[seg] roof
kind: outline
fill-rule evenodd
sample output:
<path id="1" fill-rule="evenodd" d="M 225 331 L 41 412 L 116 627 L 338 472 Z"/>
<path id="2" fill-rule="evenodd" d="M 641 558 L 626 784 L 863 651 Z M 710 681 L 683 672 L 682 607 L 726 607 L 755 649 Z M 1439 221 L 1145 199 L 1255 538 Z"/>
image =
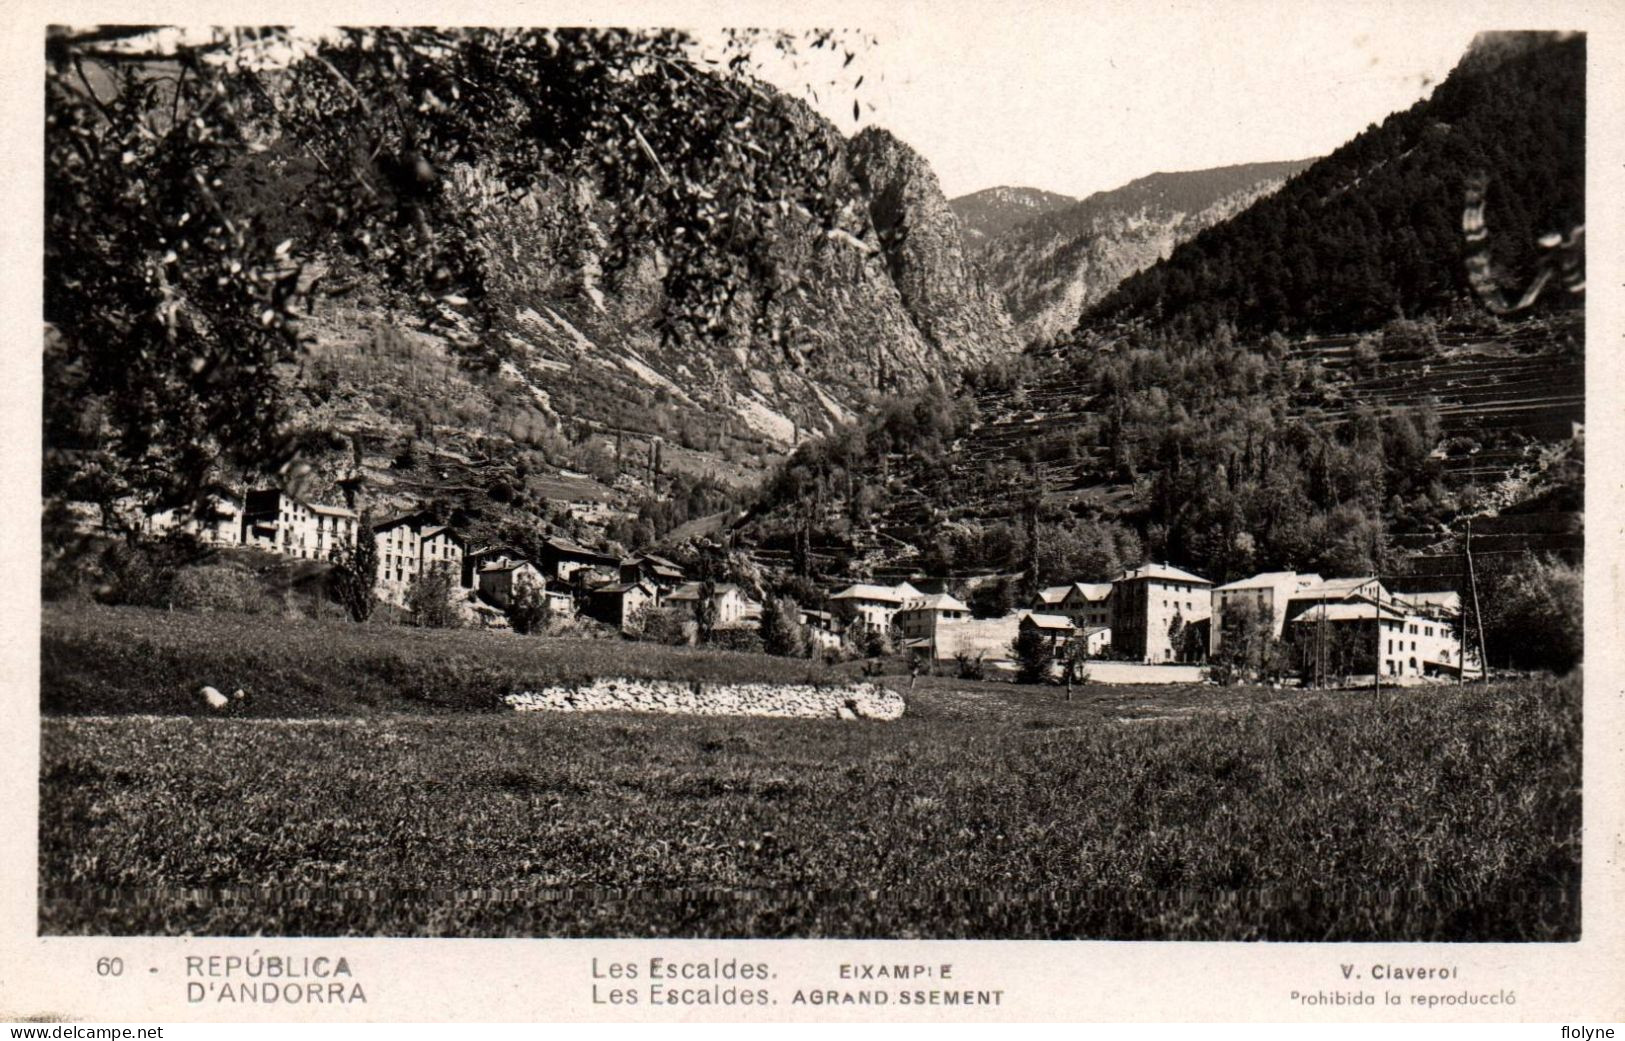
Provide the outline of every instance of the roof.
<path id="1" fill-rule="evenodd" d="M 1375 575 L 1374 576 L 1352 577 L 1325 579 L 1310 587 L 1300 591 L 1302 595 L 1334 597 L 1351 595 L 1362 586 L 1378 581 Z"/>
<path id="2" fill-rule="evenodd" d="M 1094 603 L 1105 599 L 1111 594 L 1112 584 L 1108 582 L 1094 583 L 1074 582 L 1071 586 L 1067 587 L 1069 596 L 1074 591 L 1085 599 Z"/>
<path id="3" fill-rule="evenodd" d="M 512 571 L 525 567 L 535 567 L 528 560 L 508 558 L 504 557 L 480 566 L 479 571 L 486 572 Z"/>
<path id="4" fill-rule="evenodd" d="M 934 611 L 970 611 L 969 606 L 950 594 L 942 593 L 907 599 L 900 610 L 907 611 L 925 610 Z"/>
<path id="5" fill-rule="evenodd" d="M 635 582 L 625 583 L 620 583 L 599 587 L 591 591 L 591 595 L 609 594 L 622 595 L 634 589 L 640 589 L 647 595 L 653 596 L 653 591 L 647 583 L 640 580 Z"/>
<path id="6" fill-rule="evenodd" d="M 1190 583 L 1204 585 L 1212 585 L 1211 581 L 1166 563 L 1147 563 L 1136 568 L 1128 569 L 1115 581 L 1120 582 L 1147 580 Z"/>
<path id="7" fill-rule="evenodd" d="M 1074 631 L 1076 628 L 1069 618 L 1059 615 L 1031 612 L 1022 619 L 1022 624 L 1030 622 L 1039 629 L 1052 630 Z"/>
<path id="8" fill-rule="evenodd" d="M 1285 571 L 1283 572 L 1266 572 L 1257 574 L 1247 578 L 1237 580 L 1215 587 L 1215 592 L 1250 589 L 1273 588 L 1284 583 L 1294 581 L 1299 578 L 1296 572 Z"/>
<path id="9" fill-rule="evenodd" d="M 564 555 L 584 557 L 594 560 L 619 563 L 618 557 L 593 550 L 565 538 L 554 536 L 546 539 L 544 544 L 555 551 Z"/>
<path id="10" fill-rule="evenodd" d="M 1045 588 L 1039 592 L 1039 602 L 1045 605 L 1057 605 L 1073 590 L 1072 584 Z"/>
<path id="11" fill-rule="evenodd" d="M 447 526 L 435 526 L 424 530 L 421 535 L 422 541 L 444 537 L 466 546 L 466 539 L 456 531 Z"/>
<path id="12" fill-rule="evenodd" d="M 356 512 L 345 507 L 309 502 L 305 504 L 312 512 L 351 518 L 358 517 Z"/>
<path id="13" fill-rule="evenodd" d="M 405 525 L 417 528 L 436 525 L 437 521 L 434 515 L 428 512 L 420 510 L 395 516 L 372 526 L 375 532 L 386 530 Z"/>
<path id="14" fill-rule="evenodd" d="M 1392 598 L 1399 603 L 1419 609 L 1440 611 L 1454 613 L 1461 611 L 1461 597 L 1459 592 L 1452 590 L 1397 594 Z"/>
<path id="15" fill-rule="evenodd" d="M 923 593 L 906 581 L 895 586 L 883 586 L 874 584 L 856 583 L 827 598 L 833 600 L 844 599 L 862 599 L 901 603 L 909 599 L 923 597 Z"/>
<path id="16" fill-rule="evenodd" d="M 1371 621 L 1376 618 L 1379 605 L 1371 601 L 1345 602 L 1321 603 L 1310 607 L 1296 616 L 1293 621 L 1299 623 L 1308 622 L 1317 623 L 1324 618 L 1328 622 Z M 1403 613 L 1387 605 L 1380 605 L 1380 610 L 1385 617 L 1392 618 L 1404 618 Z"/>
<path id="17" fill-rule="evenodd" d="M 666 596 L 666 600 L 699 600 L 702 582 L 687 582 Z M 739 587 L 731 583 L 717 583 L 715 588 L 714 594 L 718 596 L 724 595 L 729 591 L 739 592 Z"/>

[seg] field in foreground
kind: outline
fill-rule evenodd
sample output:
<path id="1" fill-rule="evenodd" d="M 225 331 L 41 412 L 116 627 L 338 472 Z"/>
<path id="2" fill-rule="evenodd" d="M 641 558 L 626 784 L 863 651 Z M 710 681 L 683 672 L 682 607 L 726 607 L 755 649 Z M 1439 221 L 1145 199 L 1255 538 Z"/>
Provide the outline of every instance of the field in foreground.
<path id="1" fill-rule="evenodd" d="M 503 694 L 607 676 L 723 682 L 835 682 L 854 670 L 833 671 L 820 662 L 605 639 L 523 637 L 501 632 L 419 629 L 393 625 L 282 619 L 258 615 L 209 614 L 76 604 L 47 606 L 42 613 L 41 664 L 42 711 L 67 714 L 207 714 L 195 693 L 205 683 L 227 692 L 241 687 L 251 695 L 245 715 L 269 718 L 487 712 L 501 710 Z"/>
<path id="2" fill-rule="evenodd" d="M 376 713 L 324 719 L 202 719 L 179 716 L 47 716 L 43 730 L 40 927 L 43 933 L 890 937 L 1352 940 L 1569 940 L 1579 936 L 1580 684 L 1540 681 L 1353 694 L 1088 686 L 1070 703 L 1056 692 L 923 679 L 904 720 L 892 723 L 609 715 Z"/>

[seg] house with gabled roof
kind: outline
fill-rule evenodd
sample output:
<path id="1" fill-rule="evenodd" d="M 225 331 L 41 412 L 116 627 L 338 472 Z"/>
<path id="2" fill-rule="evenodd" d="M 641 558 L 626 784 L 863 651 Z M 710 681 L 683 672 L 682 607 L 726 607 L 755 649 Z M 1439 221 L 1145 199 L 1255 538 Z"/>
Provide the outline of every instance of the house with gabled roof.
<path id="1" fill-rule="evenodd" d="M 1271 633 L 1276 638 L 1284 637 L 1293 604 L 1311 590 L 1323 589 L 1326 581 L 1318 574 L 1280 571 L 1261 573 L 1214 587 L 1212 594 L 1213 622 L 1210 635 L 1210 652 L 1217 653 L 1222 643 L 1226 617 L 1240 615 L 1245 605 L 1261 619 L 1268 619 Z"/>
<path id="2" fill-rule="evenodd" d="M 358 537 L 359 518 L 355 511 L 340 506 L 308 502 L 281 489 L 273 488 L 249 491 L 245 497 L 242 515 L 243 544 L 302 559 L 328 560 L 334 550 Z"/>
<path id="3" fill-rule="evenodd" d="M 893 614 L 891 623 L 898 636 L 910 646 L 934 648 L 938 631 L 942 624 L 971 617 L 971 609 L 967 604 L 947 592 L 923 595 L 907 599 Z"/>
<path id="4" fill-rule="evenodd" d="M 1078 629 L 1066 615 L 1035 612 L 1026 612 L 1018 622 L 1018 631 L 1037 631 L 1047 642 L 1048 648 L 1053 655 L 1061 654 L 1076 634 Z"/>
<path id="5" fill-rule="evenodd" d="M 623 631 L 629 631 L 637 627 L 642 612 L 656 603 L 657 592 L 652 583 L 639 579 L 635 581 L 610 584 L 593 589 L 587 596 L 584 611 L 589 616 Z"/>
<path id="6" fill-rule="evenodd" d="M 521 589 L 528 586 L 546 589 L 547 585 L 542 573 L 528 560 L 499 556 L 480 563 L 476 572 L 477 592 L 484 601 L 492 606 L 504 611 L 508 609 Z"/>
<path id="7" fill-rule="evenodd" d="M 761 605 L 750 599 L 740 587 L 732 583 L 716 583 L 713 592 L 713 600 L 715 607 L 714 625 L 719 628 L 736 627 L 747 621 L 753 614 L 759 618 Z M 699 606 L 703 598 L 704 584 L 700 582 L 687 582 L 665 597 L 662 603 L 684 611 L 697 621 L 699 616 Z"/>
<path id="8" fill-rule="evenodd" d="M 468 589 L 473 585 L 463 563 L 468 548 L 465 540 L 450 528 L 439 523 L 437 517 L 429 511 L 414 511 L 389 518 L 373 526 L 378 560 L 378 595 L 391 602 L 403 605 L 413 583 L 432 570 L 447 569 L 459 584 Z"/>
<path id="9" fill-rule="evenodd" d="M 1041 603 L 1034 608 L 1042 612 L 1065 615 L 1078 628 L 1094 627 L 1107 628 L 1111 627 L 1111 596 L 1113 587 L 1111 582 L 1088 583 L 1084 582 L 1074 582 L 1064 587 L 1061 596 L 1050 603 Z"/>
<path id="10" fill-rule="evenodd" d="M 854 626 L 885 632 L 890 632 L 895 614 L 909 601 L 922 598 L 925 594 L 908 581 L 889 586 L 867 583 L 854 583 L 826 598 L 826 609 L 839 620 L 843 628 L 849 630 Z"/>
<path id="11" fill-rule="evenodd" d="M 567 582 L 580 587 L 593 586 L 617 581 L 620 576 L 620 557 L 594 550 L 561 536 L 549 536 L 539 548 L 536 567 L 549 578 Z"/>
<path id="12" fill-rule="evenodd" d="M 642 554 L 621 561 L 619 570 L 621 583 L 645 581 L 652 585 L 660 596 L 673 591 L 684 582 L 685 578 L 682 568 L 668 559 L 652 554 Z"/>

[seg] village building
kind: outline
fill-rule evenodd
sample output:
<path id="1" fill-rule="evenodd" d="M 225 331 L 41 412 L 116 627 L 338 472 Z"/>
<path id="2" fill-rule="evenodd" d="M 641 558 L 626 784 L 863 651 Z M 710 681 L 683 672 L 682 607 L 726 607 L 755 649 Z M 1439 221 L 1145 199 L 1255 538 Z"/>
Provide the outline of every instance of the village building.
<path id="1" fill-rule="evenodd" d="M 357 536 L 358 518 L 354 511 L 344 507 L 306 502 L 279 489 L 250 490 L 245 498 L 242 519 L 242 544 L 296 558 L 320 560 L 328 559 L 334 549 L 352 543 Z"/>
<path id="2" fill-rule="evenodd" d="M 478 595 L 489 604 L 504 611 L 510 608 L 518 592 L 525 587 L 547 588 L 542 573 L 530 562 L 521 558 L 499 556 L 479 564 L 476 574 Z"/>
<path id="3" fill-rule="evenodd" d="M 1279 638 L 1283 637 L 1293 603 L 1309 591 L 1323 589 L 1326 583 L 1319 574 L 1282 571 L 1262 573 L 1215 587 L 1212 592 L 1212 617 L 1210 651 L 1215 654 L 1222 644 L 1225 619 L 1238 614 L 1242 605 L 1249 605 L 1259 619 L 1268 621 L 1270 635 Z M 1305 605 L 1298 603 L 1299 610 Z"/>
<path id="4" fill-rule="evenodd" d="M 544 594 L 551 617 L 559 619 L 568 619 L 577 616 L 575 590 L 567 584 L 556 580 L 550 580 L 545 582 Z"/>
<path id="5" fill-rule="evenodd" d="M 717 583 L 712 598 L 715 608 L 713 624 L 716 628 L 737 627 L 749 621 L 752 616 L 760 618 L 761 605 L 749 599 L 737 585 L 730 583 Z M 697 622 L 699 617 L 699 606 L 702 599 L 703 582 L 688 582 L 679 587 L 666 597 L 664 603 L 685 612 Z"/>
<path id="6" fill-rule="evenodd" d="M 420 535 L 421 563 L 424 570 L 432 570 L 443 566 L 448 568 L 460 578 L 462 571 L 462 559 L 466 551 L 466 541 L 449 527 L 437 526 L 423 531 Z"/>
<path id="7" fill-rule="evenodd" d="M 217 486 L 206 493 L 194 507 L 179 508 L 171 507 L 156 509 L 139 505 L 132 496 L 119 501 L 116 512 L 144 534 L 154 537 L 160 537 L 175 531 L 187 532 L 208 545 L 239 545 L 243 538 L 243 498 L 224 486 Z"/>
<path id="8" fill-rule="evenodd" d="M 1206 653 L 1208 622 L 1211 616 L 1211 581 L 1165 563 L 1151 563 L 1127 570 L 1112 583 L 1112 648 L 1116 655 L 1148 663 L 1183 661 L 1201 657 Z"/>
<path id="9" fill-rule="evenodd" d="M 634 630 L 640 625 L 642 613 L 657 603 L 657 589 L 645 580 L 632 581 L 597 587 L 588 594 L 584 611 L 590 617 L 624 631 Z"/>
<path id="10" fill-rule="evenodd" d="M 456 576 L 459 585 L 469 586 L 463 565 L 467 547 L 461 537 L 437 522 L 432 514 L 422 511 L 395 517 L 373 527 L 378 559 L 378 587 L 381 598 L 403 605 L 414 580 L 442 566 Z"/>
<path id="11" fill-rule="evenodd" d="M 1064 615 L 1079 629 L 1090 627 L 1110 628 L 1112 583 L 1095 583 L 1075 582 L 1067 585 L 1047 588 L 1041 591 L 1034 609 L 1039 612 Z"/>
<path id="12" fill-rule="evenodd" d="M 1419 613 L 1402 599 L 1382 601 L 1362 596 L 1316 603 L 1292 617 L 1295 656 L 1300 673 L 1308 682 L 1349 675 L 1370 676 L 1374 664 L 1383 677 L 1395 680 L 1458 676 L 1463 666 L 1462 648 L 1456 627 L 1450 620 Z M 1466 666 L 1470 674 L 1475 667 L 1470 661 Z"/>
<path id="13" fill-rule="evenodd" d="M 1077 631 L 1077 627 L 1065 615 L 1034 612 L 1029 612 L 1019 619 L 1017 632 L 1036 631 L 1045 639 L 1047 647 L 1052 656 L 1058 657 L 1064 654 Z"/>
<path id="14" fill-rule="evenodd" d="M 1357 576 L 1340 578 L 1322 579 L 1318 582 L 1309 584 L 1293 593 L 1288 604 L 1287 613 L 1289 620 L 1315 604 L 1351 601 L 1359 599 L 1371 600 L 1387 603 L 1393 598 L 1378 578 L 1373 576 Z"/>
<path id="15" fill-rule="evenodd" d="M 653 587 L 661 599 L 684 583 L 684 573 L 678 565 L 664 558 L 651 554 L 645 554 L 621 561 L 619 571 L 620 582 L 625 583 L 645 581 Z"/>
<path id="16" fill-rule="evenodd" d="M 925 594 L 906 581 L 893 586 L 859 583 L 848 586 L 827 598 L 826 607 L 839 622 L 844 630 L 862 630 L 890 632 L 895 614 L 909 601 L 921 599 Z"/>
<path id="17" fill-rule="evenodd" d="M 1111 649 L 1112 631 L 1110 627 L 1096 626 L 1080 627 L 1073 637 L 1073 642 L 1082 646 L 1084 655 L 1091 658 L 1105 657 Z"/>
<path id="18" fill-rule="evenodd" d="M 244 501 L 242 496 L 228 489 L 221 488 L 205 495 L 203 503 L 203 513 L 189 522 L 193 531 L 201 541 L 214 545 L 236 545 L 242 542 Z"/>
<path id="19" fill-rule="evenodd" d="M 833 615 L 826 611 L 802 608 L 798 612 L 798 620 L 805 630 L 811 645 L 820 650 L 837 650 L 841 645 L 841 637 L 836 628 L 836 622 Z"/>
<path id="20" fill-rule="evenodd" d="M 567 582 L 581 589 L 614 582 L 620 578 L 620 557 L 595 551 L 571 540 L 555 536 L 547 538 L 540 548 L 536 566 L 548 578 Z"/>
<path id="21" fill-rule="evenodd" d="M 938 630 L 941 625 L 970 617 L 971 611 L 967 604 L 948 593 L 937 593 L 915 597 L 904 601 L 892 618 L 892 627 L 905 647 L 930 650 L 934 659 Z"/>

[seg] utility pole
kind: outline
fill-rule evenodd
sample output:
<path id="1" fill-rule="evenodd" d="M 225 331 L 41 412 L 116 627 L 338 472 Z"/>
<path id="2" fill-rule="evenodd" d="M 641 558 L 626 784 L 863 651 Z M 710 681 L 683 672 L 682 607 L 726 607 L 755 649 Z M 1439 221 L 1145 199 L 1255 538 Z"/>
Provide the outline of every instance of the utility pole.
<path id="1" fill-rule="evenodd" d="M 1382 661 L 1382 623 L 1380 593 L 1380 584 L 1379 591 L 1373 599 L 1376 640 L 1376 655 L 1374 661 L 1373 689 L 1374 699 L 1380 700 L 1381 688 L 1380 680 Z"/>
<path id="2" fill-rule="evenodd" d="M 1476 582 L 1476 574 L 1471 554 L 1471 520 L 1466 525 L 1464 545 L 1471 591 L 1475 624 L 1478 640 L 1482 678 L 1486 684 L 1489 679 L 1488 663 L 1482 621 L 1482 617 Z"/>

